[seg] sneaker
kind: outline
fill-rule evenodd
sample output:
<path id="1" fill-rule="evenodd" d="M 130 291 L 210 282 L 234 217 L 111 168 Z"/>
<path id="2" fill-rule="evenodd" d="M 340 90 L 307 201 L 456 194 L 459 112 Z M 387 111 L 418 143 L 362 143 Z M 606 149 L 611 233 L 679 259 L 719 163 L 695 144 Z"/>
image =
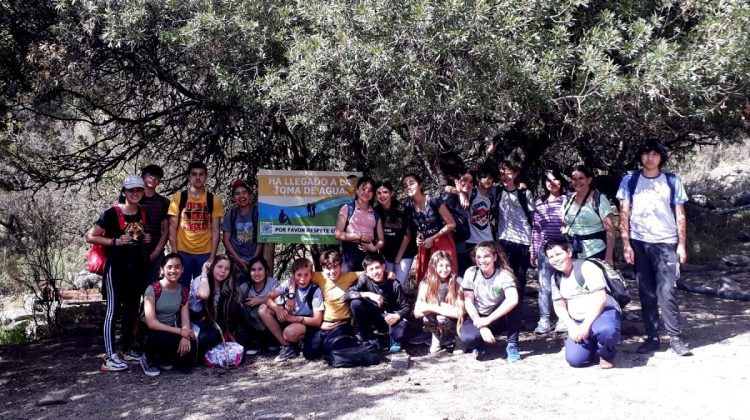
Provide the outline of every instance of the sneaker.
<path id="1" fill-rule="evenodd" d="M 539 334 L 545 334 L 551 332 L 553 328 L 552 327 L 549 318 L 544 317 L 546 318 L 540 318 L 540 319 L 537 326 L 534 331 L 534 333 Z"/>
<path id="2" fill-rule="evenodd" d="M 389 349 L 390 353 L 397 353 L 401 351 L 401 344 L 392 340 L 391 340 Z"/>
<path id="3" fill-rule="evenodd" d="M 245 355 L 253 356 L 257 355 L 260 351 L 260 349 L 256 347 L 250 347 L 246 350 L 245 351 Z"/>
<path id="4" fill-rule="evenodd" d="M 298 352 L 293 346 L 289 345 L 282 345 L 280 351 L 278 355 L 274 360 L 277 362 L 281 362 L 289 360 L 294 358 L 298 356 Z"/>
<path id="5" fill-rule="evenodd" d="M 692 351 L 689 348 L 680 338 L 670 338 L 670 347 L 677 355 L 682 356 L 689 356 L 693 355 Z"/>
<path id="6" fill-rule="evenodd" d="M 144 354 L 144 356 L 140 358 L 140 364 L 143 370 L 144 374 L 150 377 L 160 376 L 160 371 L 158 367 L 149 364 L 148 360 L 147 359 Z"/>
<path id="7" fill-rule="evenodd" d="M 509 344 L 506 348 L 507 357 L 507 361 L 510 362 L 516 362 L 521 360 L 521 357 L 518 346 L 515 344 Z"/>
<path id="8" fill-rule="evenodd" d="M 432 338 L 431 343 L 429 349 L 429 353 L 433 354 L 439 352 L 441 349 L 441 344 L 440 340 L 436 334 L 432 334 Z"/>
<path id="9" fill-rule="evenodd" d="M 636 351 L 639 354 L 646 354 L 658 350 L 660 345 L 660 341 L 658 337 L 647 337 L 643 344 L 638 347 Z"/>
<path id="10" fill-rule="evenodd" d="M 567 327 L 563 321 L 558 320 L 555 327 L 555 333 L 567 333 L 568 331 Z"/>
<path id="11" fill-rule="evenodd" d="M 135 351 L 131 350 L 127 352 L 122 357 L 122 358 L 125 362 L 130 363 L 136 364 L 139 363 L 142 355 Z"/>
<path id="12" fill-rule="evenodd" d="M 100 367 L 100 371 L 112 371 L 110 372 L 127 370 L 128 366 L 115 355 L 110 356 L 112 357 L 105 357 Z"/>

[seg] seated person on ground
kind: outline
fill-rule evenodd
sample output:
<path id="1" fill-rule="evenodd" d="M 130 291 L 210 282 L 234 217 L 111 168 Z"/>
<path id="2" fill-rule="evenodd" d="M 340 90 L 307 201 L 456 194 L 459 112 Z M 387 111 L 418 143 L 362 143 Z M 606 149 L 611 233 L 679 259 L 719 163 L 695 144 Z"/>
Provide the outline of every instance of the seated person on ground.
<path id="1" fill-rule="evenodd" d="M 242 282 L 238 289 L 238 296 L 240 304 L 232 314 L 232 321 L 238 342 L 245 347 L 247 355 L 256 355 L 260 350 L 260 346 L 265 345 L 271 351 L 278 351 L 278 344 L 260 318 L 259 311 L 262 304 L 266 302 L 267 296 L 279 286 L 277 280 L 271 276 L 271 271 L 264 257 L 253 257 L 248 261 L 249 273 L 249 281 Z"/>
<path id="2" fill-rule="evenodd" d="M 506 256 L 500 245 L 492 241 L 478 243 L 474 250 L 475 266 L 469 268 L 464 275 L 462 285 L 464 293 L 464 302 L 467 314 L 460 329 L 460 338 L 467 349 L 472 349 L 478 359 L 484 354 L 486 344 L 496 343 L 495 334 L 507 329 L 508 343 L 506 349 L 508 362 L 515 362 L 521 359 L 518 346 L 519 333 L 521 322 L 518 287 Z"/>
<path id="3" fill-rule="evenodd" d="M 388 278 L 385 269 L 385 260 L 381 255 L 369 254 L 364 257 L 362 264 L 365 272 L 359 276 L 358 281 L 348 289 L 343 298 L 350 303 L 351 313 L 356 325 L 357 333 L 362 341 L 377 342 L 375 331 L 387 332 L 390 336 L 390 351 L 395 353 L 401 350 L 401 345 L 408 326 L 407 318 L 411 311 L 404 292 L 399 282 Z"/>
<path id="4" fill-rule="evenodd" d="M 233 272 L 234 265 L 228 255 L 220 254 L 210 263 L 204 263 L 201 275 L 192 280 L 189 299 L 189 304 L 191 327 L 197 338 L 197 360 L 202 359 L 206 352 L 221 342 L 223 334 L 228 331 L 228 307 L 231 303 L 233 291 Z"/>
<path id="5" fill-rule="evenodd" d="M 344 299 L 344 295 L 348 289 L 357 279 L 357 272 L 341 273 L 341 267 L 342 259 L 339 251 L 334 249 L 327 249 L 321 253 L 320 262 L 322 269 L 322 273 L 318 272 L 313 273 L 311 280 L 321 288 L 324 300 L 324 310 L 323 321 L 319 330 L 305 335 L 303 347 L 303 354 L 306 359 L 315 359 L 321 357 L 324 352 L 328 352 L 340 342 L 346 341 L 346 346 L 350 346 L 352 341 L 356 341 L 351 324 L 351 312 L 348 304 Z M 289 311 L 291 305 L 285 305 Z"/>
<path id="6" fill-rule="evenodd" d="M 140 361 L 145 374 L 149 376 L 158 376 L 161 369 L 169 370 L 177 363 L 187 370 L 194 362 L 196 349 L 192 342 L 196 338 L 190 326 L 188 303 L 188 290 L 179 283 L 183 272 L 182 257 L 176 253 L 166 255 L 162 262 L 163 279 L 155 282 L 146 288 L 143 301 L 144 311 L 143 320 L 146 327 L 144 333 L 144 354 Z"/>
<path id="7" fill-rule="evenodd" d="M 258 312 L 263 323 L 279 342 L 282 346 L 280 352 L 275 361 L 280 362 L 296 357 L 299 353 L 299 343 L 309 334 L 314 334 L 319 328 L 323 320 L 323 314 L 324 308 L 322 292 L 318 286 L 311 282 L 312 268 L 311 262 L 305 258 L 299 258 L 292 263 L 292 276 L 290 281 L 295 286 L 291 292 L 289 282 L 284 283 L 266 296 L 266 303 L 261 304 Z M 280 296 L 295 302 L 293 311 L 287 311 L 283 305 L 279 305 L 273 300 Z"/>
<path id="8" fill-rule="evenodd" d="M 553 277 L 552 290 L 553 308 L 560 321 L 566 324 L 568 332 L 565 348 L 566 359 L 571 366 L 579 367 L 598 362 L 601 368 L 613 368 L 616 351 L 616 346 L 620 338 L 621 315 L 619 306 L 613 297 L 607 293 L 606 282 L 603 271 L 594 263 L 583 260 L 574 261 L 570 245 L 562 238 L 548 240 L 544 248 L 550 264 L 557 271 Z M 574 270 L 574 264 L 581 264 L 580 271 L 583 278 L 583 287 L 580 286 Z"/>
<path id="9" fill-rule="evenodd" d="M 414 310 L 414 314 L 417 319 L 422 318 L 425 330 L 429 331 L 432 335 L 432 340 L 429 351 L 434 354 L 444 348 L 452 348 L 457 332 L 457 324 L 461 322 L 464 316 L 464 307 L 463 298 L 458 285 L 456 274 L 452 265 L 453 261 L 446 251 L 437 251 L 431 257 L 426 276 L 419 286 L 417 298 Z"/>

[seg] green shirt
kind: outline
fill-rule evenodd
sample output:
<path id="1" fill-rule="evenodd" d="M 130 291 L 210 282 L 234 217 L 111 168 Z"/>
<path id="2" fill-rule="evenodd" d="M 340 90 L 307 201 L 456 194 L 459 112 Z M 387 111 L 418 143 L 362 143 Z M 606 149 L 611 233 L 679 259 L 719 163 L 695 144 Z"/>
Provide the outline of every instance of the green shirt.
<path id="1" fill-rule="evenodd" d="M 169 326 L 175 326 L 180 309 L 182 297 L 182 286 L 179 284 L 175 291 L 169 291 L 166 287 L 162 287 L 162 291 L 160 296 L 155 305 L 156 317 L 157 320 L 162 323 Z M 149 285 L 144 294 L 144 296 L 155 297 L 153 286 Z"/>

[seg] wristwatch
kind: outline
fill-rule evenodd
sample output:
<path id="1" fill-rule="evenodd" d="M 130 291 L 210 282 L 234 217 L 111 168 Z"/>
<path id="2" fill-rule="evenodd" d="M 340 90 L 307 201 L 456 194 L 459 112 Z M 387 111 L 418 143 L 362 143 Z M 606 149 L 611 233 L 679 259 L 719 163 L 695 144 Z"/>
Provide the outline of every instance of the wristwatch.
<path id="1" fill-rule="evenodd" d="M 293 299 L 295 298 L 295 294 L 290 292 L 288 293 L 287 293 L 283 296 L 287 299 Z"/>

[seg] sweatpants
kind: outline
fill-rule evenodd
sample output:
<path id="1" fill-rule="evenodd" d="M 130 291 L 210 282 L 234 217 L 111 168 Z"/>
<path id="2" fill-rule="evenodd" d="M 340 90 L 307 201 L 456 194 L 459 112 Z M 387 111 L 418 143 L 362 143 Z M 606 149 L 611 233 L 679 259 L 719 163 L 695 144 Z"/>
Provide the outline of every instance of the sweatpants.
<path id="1" fill-rule="evenodd" d="M 590 334 L 588 338 L 580 343 L 577 343 L 568 336 L 565 346 L 565 357 L 570 366 L 575 367 L 582 367 L 594 362 L 599 358 L 613 363 L 616 353 L 616 346 L 619 342 L 621 333 L 621 317 L 620 312 L 616 309 L 608 306 L 597 318 L 592 325 Z"/>
<path id="2" fill-rule="evenodd" d="M 634 252 L 636 276 L 642 308 L 642 315 L 646 334 L 650 337 L 658 337 L 659 310 L 669 337 L 678 338 L 681 334 L 681 326 L 680 313 L 676 293 L 676 282 L 679 276 L 679 258 L 676 252 L 676 244 L 642 242 L 637 240 L 630 240 Z"/>
<path id="3" fill-rule="evenodd" d="M 367 299 L 355 299 L 350 302 L 350 307 L 356 326 L 357 332 L 363 340 L 368 341 L 375 339 L 375 331 L 388 332 L 392 341 L 401 344 L 408 327 L 408 321 L 402 317 L 396 324 L 389 326 L 385 321 L 386 311 Z"/>
<path id="4" fill-rule="evenodd" d="M 103 334 L 106 357 L 110 356 L 114 353 L 115 329 L 117 320 L 121 318 L 122 334 L 121 347 L 124 353 L 131 349 L 135 341 L 135 327 L 138 320 L 140 305 L 142 276 L 135 273 L 131 275 L 125 271 L 106 263 L 103 280 L 106 291 L 106 311 L 104 321 Z"/>

